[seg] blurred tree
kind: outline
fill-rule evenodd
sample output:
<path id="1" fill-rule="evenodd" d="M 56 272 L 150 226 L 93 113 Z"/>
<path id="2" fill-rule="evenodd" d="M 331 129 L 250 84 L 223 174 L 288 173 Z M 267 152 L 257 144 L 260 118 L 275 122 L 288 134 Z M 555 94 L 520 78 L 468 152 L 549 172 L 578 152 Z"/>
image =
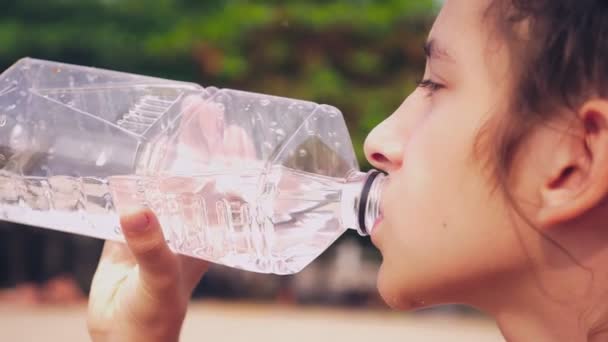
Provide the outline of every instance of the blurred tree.
<path id="1" fill-rule="evenodd" d="M 423 67 L 424 59 L 421 48 L 436 2 L 432 0 L 266 0 L 157 0 L 153 2 L 136 0 L 56 0 L 52 1 L 24 0 L 5 1 L 0 16 L 0 67 L 4 69 L 21 57 L 27 56 L 106 68 L 225 87 L 270 93 L 332 104 L 342 109 L 349 126 L 358 156 L 364 168 L 369 167 L 362 156 L 362 143 L 369 130 L 394 110 L 413 85 Z"/>
<path id="2" fill-rule="evenodd" d="M 369 167 L 362 154 L 363 140 L 369 131 L 396 108 L 421 75 L 425 60 L 422 48 L 437 1 L 429 0 L 162 0 L 151 1 L 131 0 L 3 0 L 0 15 L 0 69 L 4 70 L 18 59 L 26 56 L 111 69 L 223 87 L 268 93 L 335 105 L 344 113 L 358 157 L 364 170 Z M 80 278 L 89 278 L 94 266 L 88 263 Z M 99 249 L 86 247 L 91 253 L 94 261 Z M 9 256 L 9 263 L 23 264 Z M 234 288 L 237 293 L 245 293 L 243 288 Z M 365 239 L 357 239 L 364 244 L 370 244 Z M 333 256 L 330 251 L 322 259 Z M 78 251 L 81 262 L 84 252 Z M 266 278 L 271 284 L 274 278 Z"/>

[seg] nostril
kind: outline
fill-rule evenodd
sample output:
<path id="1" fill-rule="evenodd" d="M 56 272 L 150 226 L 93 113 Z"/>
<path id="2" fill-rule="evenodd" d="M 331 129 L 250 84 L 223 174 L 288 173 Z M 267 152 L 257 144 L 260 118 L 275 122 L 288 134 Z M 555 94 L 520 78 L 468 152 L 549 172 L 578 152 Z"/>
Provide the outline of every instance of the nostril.
<path id="1" fill-rule="evenodd" d="M 386 163 L 388 162 L 388 158 L 384 155 L 381 153 L 373 153 L 372 156 L 373 161 L 379 163 Z"/>

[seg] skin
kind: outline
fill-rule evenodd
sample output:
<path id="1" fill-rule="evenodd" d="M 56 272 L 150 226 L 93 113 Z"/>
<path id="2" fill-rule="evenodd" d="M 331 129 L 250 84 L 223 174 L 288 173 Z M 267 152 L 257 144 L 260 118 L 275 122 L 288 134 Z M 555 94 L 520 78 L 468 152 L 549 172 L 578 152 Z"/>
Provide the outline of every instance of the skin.
<path id="1" fill-rule="evenodd" d="M 505 46 L 489 28 L 483 14 L 489 3 L 485 0 L 447 0 L 429 35 L 430 51 L 424 78 L 431 81 L 413 92 L 393 114 L 371 132 L 365 144 L 366 156 L 374 166 L 389 172 L 389 181 L 383 190 L 382 217 L 371 238 L 384 257 L 378 277 L 379 292 L 391 308 L 406 310 L 447 303 L 461 303 L 473 306 L 494 317 L 508 341 L 607 341 L 608 335 L 608 230 L 604 229 L 608 218 L 608 99 L 589 98 L 574 112 L 556 113 L 555 119 L 535 128 L 516 154 L 506 183 L 523 217 L 495 186 L 495 177 L 485 166 L 485 160 L 474 152 L 481 130 L 509 117 L 507 103 L 510 98 L 510 60 Z M 166 246 L 159 226 L 151 211 L 139 210 L 123 217 L 122 224 L 128 246 L 111 245 L 101 260 L 90 301 L 89 322 L 94 340 L 163 341 L 177 340 L 191 291 L 204 272 L 206 264 L 174 256 Z M 112 255 L 127 256 L 123 260 Z"/>

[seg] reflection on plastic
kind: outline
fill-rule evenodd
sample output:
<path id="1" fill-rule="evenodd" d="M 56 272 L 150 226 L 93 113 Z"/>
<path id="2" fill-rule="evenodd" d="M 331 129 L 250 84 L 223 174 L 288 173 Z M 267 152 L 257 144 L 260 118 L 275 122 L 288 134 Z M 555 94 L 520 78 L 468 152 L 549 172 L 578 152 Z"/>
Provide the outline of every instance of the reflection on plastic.
<path id="1" fill-rule="evenodd" d="M 117 213 L 121 207 L 143 205 L 151 207 L 159 217 L 170 245 L 176 252 L 251 271 L 282 274 L 298 272 L 320 254 L 348 228 L 357 228 L 354 218 L 365 174 L 360 173 L 343 117 L 336 108 L 310 102 L 226 89 L 204 88 L 198 85 L 117 72 L 24 58 L 0 76 L 0 216 L 6 220 L 101 238 L 122 241 Z"/>

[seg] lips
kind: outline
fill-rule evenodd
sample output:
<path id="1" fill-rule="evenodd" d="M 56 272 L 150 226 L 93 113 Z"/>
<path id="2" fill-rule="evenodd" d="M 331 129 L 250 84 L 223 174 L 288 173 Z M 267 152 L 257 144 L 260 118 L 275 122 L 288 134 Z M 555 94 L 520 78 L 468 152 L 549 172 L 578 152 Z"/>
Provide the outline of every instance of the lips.
<path id="1" fill-rule="evenodd" d="M 388 177 L 384 176 L 381 180 L 383 181 L 378 185 L 380 186 L 377 196 L 379 197 L 376 209 L 376 213 L 377 217 L 375 219 L 371 228 L 370 235 L 373 243 L 378 247 L 377 241 L 378 239 L 378 232 L 380 229 L 380 227 L 384 220 L 384 212 L 383 208 L 384 208 L 383 202 L 385 193 L 388 183 Z"/>
<path id="2" fill-rule="evenodd" d="M 371 233 L 372 241 L 375 235 L 376 236 L 383 220 L 383 215 L 381 209 L 380 212 L 377 218 L 372 227 Z"/>

